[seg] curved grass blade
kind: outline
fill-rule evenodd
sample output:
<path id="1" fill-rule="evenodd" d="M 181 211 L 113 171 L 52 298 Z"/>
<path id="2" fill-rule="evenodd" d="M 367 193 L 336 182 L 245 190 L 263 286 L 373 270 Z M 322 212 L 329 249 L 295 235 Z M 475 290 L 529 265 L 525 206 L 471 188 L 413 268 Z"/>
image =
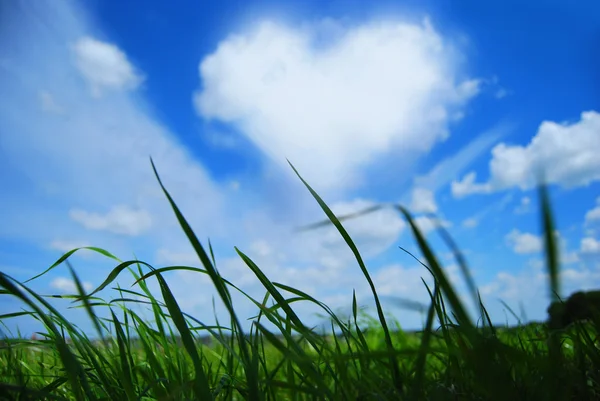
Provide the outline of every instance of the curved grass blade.
<path id="1" fill-rule="evenodd" d="M 203 399 L 210 399 L 212 397 L 208 380 L 201 361 L 194 343 L 193 338 L 182 314 L 181 310 L 165 280 L 160 273 L 156 275 L 158 280 L 165 303 L 173 321 L 179 332 L 184 346 L 191 358 L 194 366 L 195 373 L 194 388 L 197 396 Z"/>
<path id="2" fill-rule="evenodd" d="M 131 354 L 125 334 L 117 317 L 111 309 L 111 313 L 116 333 L 118 347 L 119 349 L 119 358 L 121 363 L 120 380 L 128 400 L 132 401 L 137 399 L 134 387 L 132 369 L 133 361 L 130 361 L 129 357 Z"/>
<path id="3" fill-rule="evenodd" d="M 44 275 L 59 265 L 74 253 L 81 249 L 87 249 L 101 254 L 117 261 L 120 262 L 122 261 L 116 257 L 109 252 L 101 248 L 93 247 L 80 247 L 72 250 L 66 253 L 62 256 L 51 266 L 41 273 L 25 281 L 24 283 L 27 283 Z"/>
<path id="4" fill-rule="evenodd" d="M 387 204 L 379 204 L 364 209 L 360 211 L 348 214 L 341 216 L 336 217 L 340 222 L 346 220 L 354 218 L 377 211 L 385 207 L 392 206 Z M 298 232 L 306 231 L 326 226 L 332 223 L 328 218 L 324 220 L 319 222 L 304 226 L 298 228 L 293 231 Z"/>
<path id="5" fill-rule="evenodd" d="M 262 398 L 258 388 L 257 366 L 252 365 L 252 359 L 250 355 L 242 327 L 233 307 L 231 296 L 219 273 L 216 270 L 197 237 L 163 184 L 157 171 L 152 158 L 149 158 L 157 180 L 169 202 L 175 214 L 180 225 L 208 273 L 217 291 L 229 313 L 235 326 L 235 333 L 237 334 L 242 356 L 245 362 L 245 373 L 249 388 L 249 398 L 252 400 L 261 400 Z"/>
<path id="6" fill-rule="evenodd" d="M 312 297 L 306 293 L 302 291 L 286 285 L 277 282 L 273 282 L 273 285 L 282 289 L 298 296 L 301 300 L 305 300 L 315 304 L 324 310 L 327 314 L 331 316 L 332 320 L 341 328 L 343 329 L 345 325 L 337 316 L 328 306 Z"/>
<path id="7" fill-rule="evenodd" d="M 255 263 L 246 255 L 236 247 L 234 248 L 240 257 L 253 272 L 259 280 L 276 301 L 290 318 L 299 331 L 306 331 L 307 329 L 293 310 L 288 304 L 283 296 Z"/>
<path id="8" fill-rule="evenodd" d="M 356 246 L 340 222 L 330 209 L 320 197 L 312 188 L 301 176 L 289 160 L 288 162 L 294 171 L 318 203 L 329 219 L 335 226 L 346 242 L 349 247 L 352 251 L 364 275 L 368 282 L 374 297 L 379 320 L 382 327 L 387 348 L 390 353 L 390 363 L 392 370 L 392 376 L 395 387 L 399 394 L 403 394 L 403 385 L 400 374 L 398 362 L 393 353 L 394 349 L 390 333 L 378 295 L 373 282 L 358 250 Z"/>

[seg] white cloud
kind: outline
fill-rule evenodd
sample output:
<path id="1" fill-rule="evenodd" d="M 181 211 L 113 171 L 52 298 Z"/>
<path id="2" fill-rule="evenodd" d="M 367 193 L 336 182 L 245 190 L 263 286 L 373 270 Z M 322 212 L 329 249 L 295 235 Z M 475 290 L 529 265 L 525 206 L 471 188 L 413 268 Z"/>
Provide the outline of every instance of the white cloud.
<path id="1" fill-rule="evenodd" d="M 94 96 L 100 96 L 103 89 L 115 89 L 119 90 L 130 89 L 135 89 L 142 82 L 143 78 L 135 69 L 131 64 L 125 53 L 115 45 L 110 43 L 106 43 L 90 37 L 81 37 L 74 45 L 73 49 L 76 59 L 76 65 L 82 75 L 90 84 Z"/>
<path id="2" fill-rule="evenodd" d="M 475 193 L 486 193 L 514 187 L 518 187 L 524 190 L 534 187 L 538 182 L 538 174 L 543 172 L 546 183 L 554 183 L 566 188 L 587 185 L 600 179 L 600 159 L 596 154 L 596 149 L 600 149 L 600 137 L 597 133 L 600 129 L 600 113 L 593 111 L 582 112 L 579 122 L 572 123 L 558 123 L 545 120 L 540 126 L 537 133 L 527 146 L 509 145 L 502 143 L 492 148 L 492 158 L 490 162 L 490 180 L 486 183 L 479 184 L 475 182 L 475 172 L 468 173 L 461 181 L 453 181 L 453 194 L 457 197 Z"/>
<path id="3" fill-rule="evenodd" d="M 491 282 L 481 287 L 482 293 L 487 295 L 494 294 L 506 301 L 514 302 L 519 300 L 524 301 L 529 303 L 533 302 L 541 306 L 544 314 L 548 305 L 550 291 L 548 290 L 549 280 L 549 276 L 547 272 L 535 268 L 521 271 L 515 274 L 504 271 L 499 272 Z M 561 296 L 567 296 L 573 292 L 579 290 L 588 290 L 600 287 L 600 272 L 582 268 L 571 268 L 560 270 Z"/>
<path id="4" fill-rule="evenodd" d="M 467 218 L 462 222 L 462 226 L 466 228 L 472 228 L 476 227 L 479 223 L 479 221 L 475 218 Z"/>
<path id="5" fill-rule="evenodd" d="M 72 209 L 69 213 L 70 217 L 75 221 L 81 224 L 86 228 L 92 230 L 105 230 L 113 233 L 133 236 L 137 236 L 146 232 L 152 227 L 152 219 L 149 213 L 145 210 L 134 209 L 124 205 L 117 205 L 112 208 L 105 214 L 93 213 L 78 209 Z"/>
<path id="6" fill-rule="evenodd" d="M 528 261 L 529 267 L 520 271 L 499 271 L 492 280 L 479 287 L 487 309 L 493 319 L 498 317 L 501 308 L 498 300 L 504 301 L 518 313 L 518 303 L 524 306 L 528 319 L 543 320 L 547 318 L 546 310 L 550 301 L 549 278 L 544 259 L 533 258 Z M 560 272 L 561 296 L 565 297 L 578 290 L 590 290 L 600 288 L 600 270 L 586 268 L 582 263 L 568 268 L 562 268 Z M 575 263 L 574 251 L 560 254 L 564 255 L 562 264 Z M 506 316 L 511 320 L 510 315 Z"/>
<path id="7" fill-rule="evenodd" d="M 229 186 L 231 190 L 236 191 L 240 189 L 240 185 L 241 185 L 239 181 L 236 180 L 232 180 L 234 181 L 231 181 Z"/>
<path id="8" fill-rule="evenodd" d="M 40 102 L 41 107 L 44 112 L 52 113 L 57 114 L 63 114 L 64 110 L 57 102 L 52 94 L 46 91 L 40 91 L 38 94 L 38 98 Z"/>
<path id="9" fill-rule="evenodd" d="M 498 99 L 501 99 L 509 95 L 511 92 L 503 88 L 499 88 L 495 93 L 495 97 Z"/>
<path id="10" fill-rule="evenodd" d="M 216 148 L 231 149 L 235 148 L 238 144 L 238 139 L 231 134 L 220 131 L 214 130 L 209 130 L 204 134 L 204 138 L 212 145 Z"/>
<path id="11" fill-rule="evenodd" d="M 593 254 L 600 253 L 600 241 L 599 241 L 594 238 L 590 237 L 586 237 L 581 240 L 580 249 L 581 253 L 586 254 Z"/>
<path id="12" fill-rule="evenodd" d="M 507 234 L 505 238 L 507 242 L 512 248 L 515 253 L 522 254 L 527 254 L 541 252 L 543 247 L 543 242 L 541 237 L 535 235 L 530 233 L 523 233 L 516 229 Z"/>
<path id="13" fill-rule="evenodd" d="M 65 253 L 77 248 L 88 247 L 91 245 L 88 242 L 78 241 L 53 240 L 49 246 L 53 249 L 61 251 Z"/>
<path id="14" fill-rule="evenodd" d="M 59 277 L 54 279 L 50 282 L 50 286 L 54 289 L 58 290 L 64 294 L 77 294 L 78 292 L 75 282 L 71 279 L 63 277 Z M 92 283 L 85 281 L 87 282 L 82 282 L 82 286 L 86 292 L 90 292 L 93 288 Z"/>
<path id="15" fill-rule="evenodd" d="M 434 198 L 433 192 L 427 189 L 419 188 L 415 188 L 412 192 L 412 199 L 410 209 L 411 213 L 433 213 L 437 212 L 438 208 Z"/>
<path id="16" fill-rule="evenodd" d="M 271 255 L 273 251 L 272 247 L 271 247 L 267 241 L 263 240 L 258 240 L 251 243 L 250 247 L 251 251 L 263 257 Z"/>
<path id="17" fill-rule="evenodd" d="M 423 267 L 418 267 L 408 268 L 398 265 L 390 265 L 382 268 L 375 273 L 373 278 L 378 294 L 390 296 L 397 296 L 417 301 L 428 301 L 428 293 L 421 279 L 424 279 L 432 289 L 432 278 L 430 273 Z"/>
<path id="18" fill-rule="evenodd" d="M 372 213 L 353 218 L 342 222 L 345 228 L 362 253 L 373 256 L 389 248 L 397 239 L 406 226 L 405 222 L 398 212 L 395 210 L 384 208 Z M 375 206 L 374 202 L 363 199 L 357 199 L 347 202 L 337 202 L 330 205 L 331 210 L 338 216 L 350 214 Z M 335 245 L 335 248 L 347 250 L 347 246 L 338 231 L 331 224 L 327 229 L 321 233 L 321 240 L 330 248 Z"/>
<path id="19" fill-rule="evenodd" d="M 531 199 L 529 197 L 525 196 L 521 198 L 520 203 L 515 210 L 515 214 L 523 214 L 528 212 L 531 203 Z"/>
<path id="20" fill-rule="evenodd" d="M 587 225 L 591 225 L 595 223 L 600 223 L 600 198 L 599 196 L 596 200 L 596 206 L 590 210 L 585 214 L 585 224 Z"/>
<path id="21" fill-rule="evenodd" d="M 457 81 L 457 52 L 448 41 L 439 35 L 427 21 L 422 24 L 378 22 L 348 28 L 340 26 L 334 38 L 328 36 L 321 23 L 299 30 L 275 22 L 263 21 L 252 30 L 230 36 L 219 44 L 216 51 L 203 59 L 199 68 L 204 90 L 195 94 L 195 102 L 198 112 L 207 119 L 216 119 L 233 124 L 268 156 L 291 175 L 285 158 L 289 159 L 315 188 L 350 187 L 361 182 L 360 168 L 381 161 L 381 156 L 397 153 L 405 155 L 425 152 L 448 135 L 447 126 L 461 106 L 478 92 L 478 80 Z M 316 37 L 327 37 L 327 44 L 319 47 L 313 45 Z"/>
<path id="22" fill-rule="evenodd" d="M 503 87 L 499 84 L 499 78 L 496 76 L 494 76 L 490 79 L 484 80 L 484 82 L 489 88 L 489 90 L 493 91 L 493 96 L 497 99 L 502 99 L 509 95 L 510 95 L 514 92 Z"/>
<path id="23" fill-rule="evenodd" d="M 475 184 L 476 176 L 476 172 L 470 172 L 464 176 L 462 180 L 458 181 L 453 181 L 451 184 L 451 189 L 452 193 L 455 198 L 460 198 L 470 194 L 485 194 L 491 192 L 491 186 L 488 184 Z"/>
<path id="24" fill-rule="evenodd" d="M 529 233 L 524 233 L 514 228 L 510 233 L 505 236 L 505 240 L 515 253 L 522 254 L 540 253 L 544 248 L 544 239 L 540 236 Z M 566 238 L 561 235 L 559 231 L 555 231 L 555 238 L 558 244 L 560 260 L 560 264 L 567 265 L 572 264 L 580 261 L 579 256 L 579 252 L 576 250 L 569 250 L 568 244 Z"/>
<path id="25" fill-rule="evenodd" d="M 566 252 L 561 252 L 560 254 L 561 260 L 561 264 L 566 265 L 572 264 L 576 263 L 580 261 L 579 254 L 577 251 L 568 251 Z"/>
<path id="26" fill-rule="evenodd" d="M 188 265 L 195 266 L 201 264 L 200 258 L 193 250 L 185 251 L 173 251 L 163 248 L 159 248 L 156 254 L 156 259 L 157 263 L 161 264 L 184 265 Z"/>
<path id="27" fill-rule="evenodd" d="M 433 231 L 437 229 L 438 223 L 442 225 L 442 227 L 447 228 L 451 227 L 452 223 L 444 219 L 440 218 L 438 222 L 431 218 L 427 216 L 419 216 L 414 219 L 416 224 L 421 232 L 426 235 Z"/>
<path id="28" fill-rule="evenodd" d="M 497 216 L 503 214 L 507 204 L 511 202 L 513 198 L 513 193 L 507 193 L 501 198 L 495 201 L 490 203 L 486 206 L 478 211 L 468 218 L 463 221 L 461 225 L 456 231 L 460 231 L 460 228 L 467 229 L 473 228 L 481 224 L 481 223 L 488 215 L 492 214 Z"/>

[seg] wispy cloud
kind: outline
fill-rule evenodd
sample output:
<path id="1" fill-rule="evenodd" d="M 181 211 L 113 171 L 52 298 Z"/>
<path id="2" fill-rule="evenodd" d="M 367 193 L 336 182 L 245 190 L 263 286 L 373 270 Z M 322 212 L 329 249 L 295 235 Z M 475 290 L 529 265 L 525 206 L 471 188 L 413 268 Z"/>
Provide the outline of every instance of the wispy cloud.
<path id="1" fill-rule="evenodd" d="M 427 189 L 419 188 L 418 187 L 413 189 L 411 203 L 410 207 L 412 213 L 434 213 L 438 211 L 438 207 L 435 201 L 433 192 Z"/>
<path id="2" fill-rule="evenodd" d="M 482 133 L 453 155 L 444 159 L 436 164 L 427 174 L 415 178 L 414 183 L 415 186 L 425 188 L 435 192 L 450 183 L 476 160 L 501 139 L 510 134 L 514 128 L 514 124 L 504 121 L 499 123 L 490 129 Z"/>
<path id="3" fill-rule="evenodd" d="M 106 43 L 91 37 L 86 36 L 77 40 L 73 47 L 73 51 L 76 61 L 76 65 L 82 75 L 88 82 L 91 88 L 93 95 L 97 97 L 101 96 L 103 90 L 111 90 L 135 89 L 142 83 L 143 77 L 135 69 L 128 59 L 125 53 L 119 49 L 116 45 L 110 43 Z"/>
<path id="4" fill-rule="evenodd" d="M 500 215 L 505 209 L 507 205 L 511 202 L 514 197 L 512 193 L 508 193 L 496 201 L 490 203 L 469 217 L 465 219 L 462 223 L 462 227 L 468 229 L 473 228 L 477 226 L 488 216 L 493 213 Z"/>
<path id="5" fill-rule="evenodd" d="M 42 90 L 38 94 L 38 96 L 42 110 L 49 113 L 62 114 L 64 110 L 57 102 L 52 94 L 46 91 Z"/>
<path id="6" fill-rule="evenodd" d="M 590 237 L 586 237 L 581 240 L 581 245 L 580 249 L 583 254 L 600 254 L 600 241 L 599 241 L 594 238 Z"/>
<path id="7" fill-rule="evenodd" d="M 50 244 L 50 248 L 64 252 L 68 252 L 74 249 L 84 247 L 88 247 L 92 245 L 87 242 L 79 241 L 54 240 Z"/>
<path id="8" fill-rule="evenodd" d="M 520 254 L 524 254 L 539 253 L 542 251 L 543 243 L 541 237 L 530 233 L 523 233 L 516 229 L 515 229 L 506 235 L 506 240 L 511 246 L 514 252 Z"/>
<path id="9" fill-rule="evenodd" d="M 152 225 L 152 219 L 149 213 L 145 210 L 137 210 L 125 205 L 115 205 L 106 214 L 93 213 L 78 209 L 74 209 L 70 210 L 69 215 L 72 219 L 90 230 L 104 230 L 118 234 L 136 236 L 148 231 Z"/>
<path id="10" fill-rule="evenodd" d="M 59 291 L 65 294 L 77 294 L 78 292 L 75 282 L 71 279 L 63 277 L 59 277 L 54 279 L 50 282 L 50 287 Z M 82 285 L 85 291 L 90 292 L 93 288 L 92 283 L 88 282 L 83 282 Z"/>

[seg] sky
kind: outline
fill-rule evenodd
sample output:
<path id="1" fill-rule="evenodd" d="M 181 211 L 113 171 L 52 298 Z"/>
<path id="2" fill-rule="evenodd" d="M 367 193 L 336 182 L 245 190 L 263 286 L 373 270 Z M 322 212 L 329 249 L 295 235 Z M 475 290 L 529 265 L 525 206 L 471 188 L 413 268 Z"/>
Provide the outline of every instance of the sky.
<path id="1" fill-rule="evenodd" d="M 557 1 L 516 2 L 430 1 L 177 2 L 177 6 L 157 1 L 13 1 L 0 3 L 0 214 L 0 271 L 22 282 L 42 272 L 67 251 L 84 245 L 104 248 L 122 260 L 140 259 L 156 267 L 179 265 L 202 267 L 152 172 L 151 156 L 162 180 L 206 249 L 210 238 L 220 274 L 259 300 L 266 291 L 233 247 L 247 254 L 271 280 L 303 290 L 343 314 L 350 310 L 354 290 L 359 304 L 372 311 L 373 296 L 353 253 L 333 226 L 298 232 L 297 228 L 327 219 L 323 211 L 291 167 L 289 161 L 338 216 L 381 204 L 402 204 L 411 211 L 467 305 L 470 298 L 454 257 L 426 213 L 435 213 L 462 250 L 494 323 L 514 325 L 517 321 L 501 300 L 526 321 L 545 319 L 550 296 L 544 260 L 537 190 L 539 171 L 546 177 L 556 217 L 561 259 L 562 297 L 576 290 L 600 288 L 600 52 L 600 3 L 582 0 L 577 6 Z M 387 312 L 406 329 L 422 328 L 424 315 L 400 308 L 399 298 L 428 304 L 429 273 L 399 246 L 421 257 L 407 222 L 392 207 L 342 222 L 360 250 Z M 207 323 L 228 318 L 208 278 L 195 272 L 170 272 L 164 276 L 183 310 Z M 69 258 L 88 292 L 100 285 L 118 262 L 82 249 Z M 74 283 L 65 264 L 26 285 L 41 294 L 74 294 Z M 50 301 L 82 330 L 92 332 L 89 318 L 66 300 Z M 27 334 L 43 327 L 32 318 L 4 319 L 2 330 Z M 257 310 L 247 299 L 234 291 L 234 305 L 247 328 Z M 308 324 L 320 321 L 311 305 L 297 304 L 297 311 Z M 16 312 L 24 305 L 3 294 L 0 313 Z M 112 286 L 132 289 L 133 277 L 125 271 Z M 107 300 L 120 296 L 109 287 L 98 294 Z M 154 279 L 149 288 L 159 291 Z"/>

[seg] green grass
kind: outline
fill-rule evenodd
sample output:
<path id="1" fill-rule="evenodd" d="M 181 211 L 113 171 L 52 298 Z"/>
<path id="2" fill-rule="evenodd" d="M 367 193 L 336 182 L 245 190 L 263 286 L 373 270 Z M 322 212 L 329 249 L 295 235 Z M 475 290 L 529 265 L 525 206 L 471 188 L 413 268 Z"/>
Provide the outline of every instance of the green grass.
<path id="1" fill-rule="evenodd" d="M 408 222 L 422 254 L 424 271 L 434 277 L 433 289 L 423 282 L 430 295 L 425 326 L 420 332 L 408 333 L 398 329 L 398 322 L 388 321 L 369 273 L 357 248 L 341 223 L 346 217 L 337 218 L 313 189 L 296 173 L 350 248 L 371 289 L 376 308 L 376 317 L 360 314 L 355 294 L 351 300 L 352 314 L 349 318 L 340 318 L 329 307 L 298 289 L 269 280 L 255 263 L 237 247 L 236 252 L 265 288 L 263 299 L 254 299 L 219 274 L 210 242 L 207 251 L 197 238 L 166 189 L 152 163 L 157 179 L 181 226 L 204 268 L 177 266 L 157 268 L 138 260 L 123 262 L 105 250 L 88 248 L 116 261 L 117 265 L 98 288 L 87 295 L 68 259 L 77 249 L 68 252 L 36 279 L 63 263 L 67 264 L 78 289 L 78 295 L 66 296 L 86 311 L 98 335 L 98 339 L 90 339 L 56 310 L 46 299 L 33 291 L 23 283 L 0 271 L 0 296 L 20 299 L 29 309 L 0 316 L 0 323 L 23 316 L 43 322 L 46 331 L 37 339 L 7 338 L 0 347 L 0 400 L 399 400 L 597 400 L 600 396 L 600 352 L 596 346 L 597 319 L 551 330 L 544 324 L 529 324 L 513 328 L 495 327 L 481 301 L 465 260 L 446 231 L 438 227 L 440 233 L 455 255 L 474 301 L 480 306 L 480 326 L 474 323 L 436 256 L 406 208 L 393 206 Z M 185 270 L 208 275 L 230 317 L 228 324 L 206 325 L 181 310 L 163 274 L 175 270 Z M 550 290 L 558 295 L 559 273 L 557 247 L 554 236 L 554 222 L 546 189 L 543 185 L 540 189 L 540 203 Z M 306 325 L 294 311 L 296 302 L 309 302 L 319 307 L 331 320 L 330 333 L 319 333 Z M 249 331 L 244 332 L 230 292 L 238 291 L 256 306 L 257 314 Z M 111 285 L 125 270 L 133 276 L 136 288 L 132 290 L 117 288 L 120 297 L 106 302 L 95 294 Z M 141 304 L 151 311 L 153 320 L 145 320 L 135 311 Z M 159 297 L 149 291 L 147 280 L 157 280 L 161 293 Z M 107 307 L 110 318 L 100 318 L 95 311 Z M 373 212 L 374 207 L 355 215 Z"/>

